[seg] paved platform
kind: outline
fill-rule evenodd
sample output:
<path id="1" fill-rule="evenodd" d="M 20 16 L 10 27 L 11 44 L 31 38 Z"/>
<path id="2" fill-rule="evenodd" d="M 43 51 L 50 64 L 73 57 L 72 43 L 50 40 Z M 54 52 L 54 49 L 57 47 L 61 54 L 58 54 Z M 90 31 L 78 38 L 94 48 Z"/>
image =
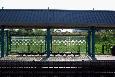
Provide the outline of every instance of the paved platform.
<path id="1" fill-rule="evenodd" d="M 55 56 L 52 56 L 48 58 L 45 57 L 47 56 L 37 56 L 39 55 L 33 56 L 32 55 L 26 56 L 20 56 L 14 55 L 10 55 L 8 56 L 0 59 L 1 60 L 8 60 L 21 61 L 84 61 L 82 60 L 87 61 L 92 59 L 88 56 L 87 55 L 83 55 L 79 56 L 79 55 L 74 57 L 74 56 L 71 55 L 67 56 L 63 56 L 59 55 L 54 57 Z M 115 56 L 107 55 L 96 55 L 96 59 L 99 60 L 115 60 Z"/>
<path id="2" fill-rule="evenodd" d="M 97 55 L 95 56 L 97 60 L 115 60 L 115 56 L 109 55 Z"/>
<path id="3" fill-rule="evenodd" d="M 55 56 L 52 56 L 48 58 L 45 57 L 47 56 L 36 56 L 38 55 L 34 56 L 30 55 L 32 56 L 28 55 L 30 56 L 20 56 L 14 55 L 10 55 L 8 56 L 0 59 L 1 60 L 10 60 L 23 61 L 34 61 L 32 60 L 37 61 L 79 61 L 86 60 L 84 61 L 89 60 L 91 59 L 87 56 L 85 55 L 78 56 L 80 55 L 75 56 L 75 57 L 70 55 L 68 56 L 63 56 L 59 55 L 54 57 Z"/>

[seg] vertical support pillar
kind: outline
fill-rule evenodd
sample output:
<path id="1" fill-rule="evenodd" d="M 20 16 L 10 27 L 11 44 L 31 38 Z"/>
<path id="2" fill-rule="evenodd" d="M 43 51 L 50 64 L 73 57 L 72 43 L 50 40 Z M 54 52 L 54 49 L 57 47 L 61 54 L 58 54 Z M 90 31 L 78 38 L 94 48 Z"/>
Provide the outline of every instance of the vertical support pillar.
<path id="1" fill-rule="evenodd" d="M 8 31 L 7 29 L 6 34 L 6 49 L 7 47 L 6 52 L 6 56 L 8 56 L 9 50 L 9 41 L 8 37 L 9 39 Z"/>
<path id="2" fill-rule="evenodd" d="M 47 51 L 47 57 L 50 57 L 50 53 L 51 49 L 50 50 L 51 46 L 50 48 L 51 42 L 51 37 L 50 28 L 48 28 L 47 31 L 47 39 L 46 37 L 47 48 L 46 53 Z"/>
<path id="3" fill-rule="evenodd" d="M 87 44 L 88 40 L 88 36 L 86 36 L 86 53 L 88 53 L 88 47 L 87 49 L 88 45 Z"/>
<path id="4" fill-rule="evenodd" d="M 92 57 L 95 58 L 95 29 L 92 29 Z"/>
<path id="5" fill-rule="evenodd" d="M 51 52 L 52 50 L 52 35 L 50 36 L 51 40 L 50 43 L 51 41 Z"/>
<path id="6" fill-rule="evenodd" d="M 47 41 L 46 37 L 47 39 L 47 34 L 45 37 L 45 52 L 47 48 L 47 44 L 46 46 L 47 42 L 46 44 Z"/>
<path id="7" fill-rule="evenodd" d="M 1 57 L 4 57 L 4 27 L 2 27 L 1 30 Z"/>
<path id="8" fill-rule="evenodd" d="M 88 33 L 88 55 L 91 56 L 91 30 L 89 28 Z"/>
<path id="9" fill-rule="evenodd" d="M 11 47 L 12 41 L 11 42 L 12 37 L 11 39 L 11 33 L 9 31 L 9 51 L 11 51 Z"/>
<path id="10" fill-rule="evenodd" d="M 104 49 L 105 45 L 102 45 L 102 54 L 104 54 Z"/>

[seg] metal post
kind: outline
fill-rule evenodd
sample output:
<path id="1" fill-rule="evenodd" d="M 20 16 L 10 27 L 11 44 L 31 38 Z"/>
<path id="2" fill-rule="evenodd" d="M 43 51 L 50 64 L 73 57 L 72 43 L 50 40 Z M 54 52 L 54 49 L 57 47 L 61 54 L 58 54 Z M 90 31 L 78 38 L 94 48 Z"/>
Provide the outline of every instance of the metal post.
<path id="1" fill-rule="evenodd" d="M 47 46 L 47 52 L 46 50 L 47 54 L 47 57 L 50 57 L 50 53 L 51 49 L 50 48 L 51 42 L 51 38 L 50 29 L 48 27 L 47 32 L 47 36 L 46 40 Z"/>
<path id="2" fill-rule="evenodd" d="M 106 45 L 102 45 L 102 54 L 104 54 L 104 46 Z"/>
<path id="3" fill-rule="evenodd" d="M 87 44 L 88 41 L 88 36 L 86 36 L 86 53 L 88 53 L 88 47 L 87 49 L 88 45 L 87 46 L 88 42 Z"/>
<path id="4" fill-rule="evenodd" d="M 92 29 L 92 57 L 95 58 L 95 29 Z"/>
<path id="5" fill-rule="evenodd" d="M 1 30 L 1 57 L 4 57 L 4 27 L 2 27 Z"/>
<path id="6" fill-rule="evenodd" d="M 8 56 L 9 50 L 9 41 L 8 37 L 9 39 L 8 33 L 8 29 L 6 32 L 6 49 L 7 47 L 6 52 L 6 56 Z"/>
<path id="7" fill-rule="evenodd" d="M 28 53 L 30 53 L 30 45 L 31 44 L 27 43 L 27 48 L 28 46 L 27 50 L 28 48 Z"/>
<path id="8" fill-rule="evenodd" d="M 51 40 L 50 43 L 51 41 L 51 52 L 52 50 L 52 35 L 50 36 Z"/>
<path id="9" fill-rule="evenodd" d="M 9 45 L 9 51 L 11 51 L 11 43 L 12 45 L 11 37 L 11 33 L 9 31 L 9 43 L 10 47 Z"/>
<path id="10" fill-rule="evenodd" d="M 46 48 L 47 44 L 46 46 L 47 38 L 46 40 L 47 36 L 45 36 L 45 52 L 46 50 L 47 46 Z"/>
<path id="11" fill-rule="evenodd" d="M 88 33 L 88 55 L 91 56 L 91 37 L 90 39 L 91 35 L 91 32 L 89 28 Z"/>
<path id="12" fill-rule="evenodd" d="M 78 53 L 80 53 L 80 45 L 78 45 Z"/>

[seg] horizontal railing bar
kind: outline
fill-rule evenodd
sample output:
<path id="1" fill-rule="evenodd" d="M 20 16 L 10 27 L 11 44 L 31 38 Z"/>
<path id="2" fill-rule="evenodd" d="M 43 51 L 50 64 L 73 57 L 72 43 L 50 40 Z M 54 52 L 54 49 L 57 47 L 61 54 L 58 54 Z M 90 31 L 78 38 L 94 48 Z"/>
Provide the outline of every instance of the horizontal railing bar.
<path id="1" fill-rule="evenodd" d="M 63 34 L 59 35 L 54 34 L 51 36 L 87 36 L 84 34 L 85 35 L 81 34 L 83 35 L 79 34 L 73 34 L 75 35 L 69 34 L 71 35 L 67 34 Z M 28 37 L 32 36 L 30 37 L 39 36 L 47 36 L 45 35 L 29 35 L 31 36 L 27 35 L 11 35 L 12 36 L 18 36 L 16 37 L 22 36 L 23 39 L 23 36 L 25 37 L 29 36 Z"/>

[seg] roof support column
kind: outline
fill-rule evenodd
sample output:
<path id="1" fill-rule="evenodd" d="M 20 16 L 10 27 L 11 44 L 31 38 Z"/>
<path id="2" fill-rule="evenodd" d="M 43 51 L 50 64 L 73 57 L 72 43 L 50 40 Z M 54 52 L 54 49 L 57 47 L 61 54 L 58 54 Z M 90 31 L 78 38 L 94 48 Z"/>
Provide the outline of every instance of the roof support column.
<path id="1" fill-rule="evenodd" d="M 9 32 L 9 51 L 11 51 L 11 45 L 12 43 L 11 38 L 12 40 L 11 36 L 11 32 Z"/>
<path id="2" fill-rule="evenodd" d="M 52 50 L 52 35 L 50 36 L 51 40 L 50 43 L 51 41 L 51 52 Z"/>
<path id="3" fill-rule="evenodd" d="M 46 37 L 47 35 L 46 40 L 47 47 L 46 54 L 47 52 L 47 57 L 50 57 L 51 47 L 51 35 L 50 28 L 48 28 L 47 31 L 47 33 Z"/>
<path id="4" fill-rule="evenodd" d="M 89 28 L 88 33 L 88 55 L 91 56 L 91 30 Z"/>
<path id="5" fill-rule="evenodd" d="M 1 30 L 1 57 L 4 57 L 4 27 L 2 27 Z"/>
<path id="6" fill-rule="evenodd" d="M 7 47 L 6 52 L 6 56 L 8 56 L 9 50 L 9 34 L 7 29 L 6 34 L 6 49 Z"/>
<path id="7" fill-rule="evenodd" d="M 95 58 L 95 29 L 93 27 L 92 32 L 92 58 Z"/>
<path id="8" fill-rule="evenodd" d="M 47 48 L 47 42 L 46 44 L 47 40 L 46 37 L 47 39 L 47 34 L 45 37 L 45 52 Z"/>

